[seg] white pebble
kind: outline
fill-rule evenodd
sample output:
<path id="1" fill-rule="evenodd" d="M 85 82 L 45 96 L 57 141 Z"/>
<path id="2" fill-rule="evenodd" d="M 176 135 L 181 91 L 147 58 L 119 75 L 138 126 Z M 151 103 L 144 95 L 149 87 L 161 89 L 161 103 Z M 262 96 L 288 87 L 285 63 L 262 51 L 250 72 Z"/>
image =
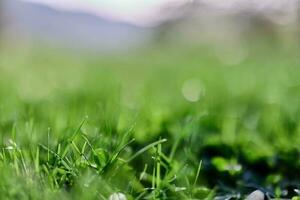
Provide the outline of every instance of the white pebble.
<path id="1" fill-rule="evenodd" d="M 114 194 L 110 195 L 109 200 L 127 200 L 126 196 L 122 193 L 112 193 Z"/>
<path id="2" fill-rule="evenodd" d="M 264 200 L 264 196 L 265 196 L 263 192 L 259 190 L 255 190 L 255 191 L 251 193 L 251 194 L 247 196 L 246 200 Z"/>

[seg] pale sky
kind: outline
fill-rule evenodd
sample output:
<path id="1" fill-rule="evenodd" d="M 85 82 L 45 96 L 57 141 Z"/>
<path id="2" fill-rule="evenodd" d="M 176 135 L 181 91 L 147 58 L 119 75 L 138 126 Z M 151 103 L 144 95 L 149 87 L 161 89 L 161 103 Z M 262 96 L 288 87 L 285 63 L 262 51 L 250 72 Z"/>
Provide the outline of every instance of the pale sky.
<path id="1" fill-rule="evenodd" d="M 75 10 L 87 12 L 94 14 L 103 16 L 114 19 L 126 21 L 142 25 L 146 25 L 155 22 L 158 18 L 157 12 L 161 6 L 165 5 L 169 3 L 176 4 L 180 4 L 186 2 L 190 0 L 22 0 L 27 1 L 46 4 L 52 7 L 60 9 Z"/>
<path id="2" fill-rule="evenodd" d="M 153 25 L 157 22 L 164 17 L 163 13 L 159 12 L 161 7 L 165 5 L 169 4 L 174 6 L 183 4 L 188 2 L 192 2 L 194 0 L 22 0 L 33 2 L 46 4 L 57 9 L 74 10 L 92 13 L 93 14 L 113 19 L 129 22 L 134 24 L 143 25 Z M 296 7 L 293 5 L 299 0 L 289 0 L 285 1 L 279 0 L 252 0 L 249 4 L 249 0 L 203 0 L 200 2 L 207 4 L 223 8 L 229 8 L 236 9 L 245 7 L 252 7 L 257 10 L 265 12 L 265 9 L 278 11 L 279 10 L 286 10 L 288 11 Z"/>

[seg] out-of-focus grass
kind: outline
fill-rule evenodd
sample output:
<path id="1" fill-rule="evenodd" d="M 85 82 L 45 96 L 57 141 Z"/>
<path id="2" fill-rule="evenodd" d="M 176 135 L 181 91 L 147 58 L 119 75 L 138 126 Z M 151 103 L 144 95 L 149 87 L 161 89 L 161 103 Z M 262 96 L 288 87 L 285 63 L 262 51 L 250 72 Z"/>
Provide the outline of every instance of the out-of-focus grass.
<path id="1" fill-rule="evenodd" d="M 92 56 L 68 53 L 48 48 L 33 48 L 30 52 L 22 51 L 2 50 L 0 65 L 0 140 L 2 151 L 0 155 L 1 199 L 108 199 L 109 194 L 121 192 L 127 195 L 128 199 L 200 199 L 217 197 L 224 198 L 240 198 L 246 193 L 256 188 L 262 189 L 271 196 L 297 196 L 295 189 L 300 188 L 300 172 L 299 153 L 300 135 L 299 128 L 300 106 L 300 83 L 299 79 L 300 65 L 296 50 L 283 50 L 264 45 L 250 49 L 248 57 L 239 64 L 228 66 L 219 61 L 210 48 L 174 44 L 170 46 L 160 45 L 125 54 L 100 56 L 96 55 Z"/>

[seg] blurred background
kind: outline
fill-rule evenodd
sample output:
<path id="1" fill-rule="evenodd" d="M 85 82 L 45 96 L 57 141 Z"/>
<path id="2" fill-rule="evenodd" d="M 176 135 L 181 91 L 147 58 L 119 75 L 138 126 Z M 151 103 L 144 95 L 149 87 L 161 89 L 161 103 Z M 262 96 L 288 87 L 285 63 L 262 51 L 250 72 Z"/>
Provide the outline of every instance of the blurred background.
<path id="1" fill-rule="evenodd" d="M 194 0 L 127 0 L 117 1 L 91 0 L 87 1 L 79 0 L 1 0 L 1 43 L 12 48 L 18 48 L 26 46 L 45 44 L 62 48 L 99 52 L 127 51 L 133 48 L 143 47 L 155 42 L 169 40 L 175 41 L 182 40 L 195 44 L 208 44 L 214 47 L 217 55 L 222 57 L 226 47 L 226 54 L 222 61 L 235 63 L 247 56 L 247 43 L 251 38 L 259 36 L 276 43 L 284 49 L 291 45 L 298 46 L 299 40 L 299 2 L 295 0 L 269 0 L 262 2 L 258 0 L 253 1 L 239 0 L 222 1 Z M 230 58 L 231 51 L 236 51 L 235 58 Z"/>

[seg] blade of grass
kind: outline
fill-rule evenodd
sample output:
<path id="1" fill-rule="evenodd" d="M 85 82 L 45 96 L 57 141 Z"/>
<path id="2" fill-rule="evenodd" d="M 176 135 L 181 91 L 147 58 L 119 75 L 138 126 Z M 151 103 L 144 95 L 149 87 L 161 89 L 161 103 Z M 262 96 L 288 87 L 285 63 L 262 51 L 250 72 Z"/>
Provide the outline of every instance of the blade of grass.
<path id="1" fill-rule="evenodd" d="M 148 150 L 159 144 L 163 143 L 167 141 L 167 139 L 163 139 L 159 140 L 148 145 L 141 149 L 132 156 L 126 161 L 127 163 L 130 162 L 143 153 Z"/>
<path id="2" fill-rule="evenodd" d="M 202 161 L 201 159 L 198 165 L 197 171 L 193 185 L 195 187 L 196 184 L 198 180 L 200 173 L 200 172 L 202 165 Z"/>

